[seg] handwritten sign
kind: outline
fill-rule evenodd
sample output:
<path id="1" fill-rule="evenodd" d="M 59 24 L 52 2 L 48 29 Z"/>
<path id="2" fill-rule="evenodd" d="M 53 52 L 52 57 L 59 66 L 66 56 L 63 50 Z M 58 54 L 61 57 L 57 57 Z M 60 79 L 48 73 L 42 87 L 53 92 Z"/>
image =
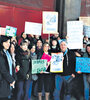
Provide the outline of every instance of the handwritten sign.
<path id="1" fill-rule="evenodd" d="M 37 35 L 41 35 L 42 28 L 42 24 L 38 23 L 30 22 L 25 22 L 25 33 L 28 34 Z"/>
<path id="2" fill-rule="evenodd" d="M 69 38 L 67 40 L 69 50 L 70 49 L 82 49 L 83 47 L 83 22 L 81 21 L 68 21 L 67 24 L 67 35 Z"/>
<path id="3" fill-rule="evenodd" d="M 51 61 L 50 72 L 56 73 L 61 72 L 63 72 L 63 53 L 52 53 L 52 57 Z"/>
<path id="4" fill-rule="evenodd" d="M 88 26 L 84 25 L 84 35 L 88 37 L 89 39 L 90 37 L 90 26 Z"/>
<path id="5" fill-rule="evenodd" d="M 0 35 L 5 35 L 5 32 L 6 28 L 0 27 Z"/>
<path id="6" fill-rule="evenodd" d="M 51 34 L 58 33 L 58 12 L 53 12 L 47 11 L 43 11 L 43 34 L 48 34 L 53 33 Z"/>
<path id="7" fill-rule="evenodd" d="M 45 72 L 46 70 L 46 68 L 47 60 L 32 60 L 32 74 L 36 74 L 41 72 L 41 71 Z"/>
<path id="8" fill-rule="evenodd" d="M 84 73 L 90 73 L 90 58 L 78 57 L 76 57 L 76 72 L 79 71 L 83 72 Z"/>
<path id="9" fill-rule="evenodd" d="M 6 28 L 5 35 L 8 36 L 15 37 L 16 36 L 17 28 L 9 26 L 6 26 Z"/>

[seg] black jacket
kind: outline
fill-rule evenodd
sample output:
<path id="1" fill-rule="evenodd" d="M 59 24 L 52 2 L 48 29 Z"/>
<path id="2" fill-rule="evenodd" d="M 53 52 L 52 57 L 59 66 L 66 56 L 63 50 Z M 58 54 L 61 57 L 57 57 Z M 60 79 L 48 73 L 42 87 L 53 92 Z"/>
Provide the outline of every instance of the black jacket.
<path id="1" fill-rule="evenodd" d="M 75 68 L 76 58 L 75 53 L 69 50 L 68 51 L 66 55 L 65 53 L 63 64 L 63 73 L 61 75 L 65 76 L 73 74 L 75 74 Z"/>
<path id="2" fill-rule="evenodd" d="M 11 77 L 9 70 L 9 66 L 8 61 L 6 55 L 3 50 L 1 51 L 0 52 L 0 98 L 4 97 L 8 97 L 10 94 L 10 83 L 11 83 L 16 80 L 16 76 L 14 67 L 12 65 L 12 74 L 13 74 Z"/>
<path id="3" fill-rule="evenodd" d="M 29 56 L 27 51 L 23 51 L 20 47 L 17 51 L 16 56 L 16 65 L 19 65 L 20 67 L 20 69 L 17 73 L 17 77 L 18 81 L 22 80 L 26 80 L 27 78 L 27 74 L 31 75 L 30 74 L 30 66 L 29 68 L 30 62 L 30 54 Z"/>

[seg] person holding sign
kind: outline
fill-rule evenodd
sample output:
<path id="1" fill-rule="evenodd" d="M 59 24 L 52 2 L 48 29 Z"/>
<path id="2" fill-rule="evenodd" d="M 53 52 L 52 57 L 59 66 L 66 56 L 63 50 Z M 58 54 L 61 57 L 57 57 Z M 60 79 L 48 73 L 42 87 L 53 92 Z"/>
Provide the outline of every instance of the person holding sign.
<path id="1" fill-rule="evenodd" d="M 65 41 L 61 41 L 60 46 L 61 51 L 63 54 L 63 72 L 61 74 L 57 74 L 55 77 L 55 87 L 54 96 L 54 100 L 61 100 L 60 97 L 61 90 L 62 84 L 64 81 L 65 91 L 65 96 L 64 100 L 70 100 L 70 96 L 71 98 L 70 93 L 70 88 L 69 84 L 71 80 L 75 77 L 75 57 L 76 57 L 74 52 L 70 51 L 67 47 L 67 43 Z"/>
<path id="2" fill-rule="evenodd" d="M 83 75 L 84 85 L 84 98 L 85 100 L 89 100 L 89 91 L 90 87 L 89 89 L 90 85 L 90 73 L 86 73 L 88 74 L 84 73 Z M 86 47 L 86 51 L 83 56 L 83 57 L 90 58 L 90 45 L 89 43 Z M 77 71 L 78 75 L 79 74 L 83 73 L 81 71 Z M 89 66 L 90 67 L 89 65 L 86 65 Z M 85 66 L 85 67 L 86 67 L 86 66 Z"/>
<path id="3" fill-rule="evenodd" d="M 50 76 L 49 72 L 45 72 L 45 74 L 42 70 L 38 76 L 38 92 L 39 100 L 42 100 L 42 92 L 43 86 L 44 84 L 45 96 L 45 100 L 49 100 L 50 86 Z M 51 59 L 51 55 L 50 57 L 48 50 L 49 50 L 49 44 L 48 43 L 44 43 L 43 48 L 43 54 L 41 58 L 42 59 L 48 60 L 47 61 L 48 63 L 46 67 L 47 70 L 45 71 L 49 71 L 49 63 Z"/>

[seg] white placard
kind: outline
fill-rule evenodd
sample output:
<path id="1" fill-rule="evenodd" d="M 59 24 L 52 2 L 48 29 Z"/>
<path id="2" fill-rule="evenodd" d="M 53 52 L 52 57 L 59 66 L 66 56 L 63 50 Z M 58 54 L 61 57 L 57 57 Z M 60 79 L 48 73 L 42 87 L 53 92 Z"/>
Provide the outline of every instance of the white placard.
<path id="1" fill-rule="evenodd" d="M 51 64 L 50 68 L 50 72 L 56 73 L 61 72 L 63 72 L 63 53 L 52 53 Z"/>
<path id="2" fill-rule="evenodd" d="M 5 32 L 6 28 L 0 27 L 0 35 L 5 35 Z"/>
<path id="3" fill-rule="evenodd" d="M 25 22 L 25 33 L 28 34 L 37 35 L 41 35 L 42 28 L 42 24 L 38 23 L 30 22 Z"/>
<path id="4" fill-rule="evenodd" d="M 69 38 L 67 40 L 69 50 L 70 49 L 82 49 L 83 47 L 83 22 L 81 21 L 68 21 L 67 24 L 67 35 Z"/>
<path id="5" fill-rule="evenodd" d="M 53 12 L 47 11 L 43 11 L 43 34 L 54 34 L 58 33 L 58 12 Z"/>

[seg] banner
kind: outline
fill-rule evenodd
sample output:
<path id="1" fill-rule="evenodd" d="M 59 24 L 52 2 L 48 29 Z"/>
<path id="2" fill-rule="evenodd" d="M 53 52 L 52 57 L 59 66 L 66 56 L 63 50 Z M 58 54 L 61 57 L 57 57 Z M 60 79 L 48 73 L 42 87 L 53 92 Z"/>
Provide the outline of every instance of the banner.
<path id="1" fill-rule="evenodd" d="M 90 58 L 78 57 L 76 57 L 76 72 L 79 71 L 85 73 L 90 73 Z"/>
<path id="2" fill-rule="evenodd" d="M 41 35 L 42 29 L 42 24 L 38 23 L 30 22 L 25 22 L 25 33 L 28 34 L 37 35 Z"/>
<path id="3" fill-rule="evenodd" d="M 61 72 L 63 72 L 63 53 L 52 53 L 52 57 L 51 61 L 50 72 L 56 73 Z"/>
<path id="4" fill-rule="evenodd" d="M 69 38 L 67 40 L 69 50 L 70 49 L 82 49 L 83 47 L 83 22 L 81 21 L 68 21 L 67 24 L 67 35 Z"/>
<path id="5" fill-rule="evenodd" d="M 32 74 L 37 74 L 41 72 L 41 71 L 45 72 L 46 70 L 47 60 L 42 60 L 38 59 L 40 60 L 32 60 Z"/>
<path id="6" fill-rule="evenodd" d="M 58 32 L 58 12 L 53 12 L 47 11 L 43 11 L 43 34 L 57 34 Z"/>
<path id="7" fill-rule="evenodd" d="M 6 28 L 0 27 L 0 35 L 5 35 L 5 32 Z"/>
<path id="8" fill-rule="evenodd" d="M 5 35 L 8 36 L 15 37 L 16 36 L 17 28 L 9 26 L 6 26 L 6 28 Z"/>

